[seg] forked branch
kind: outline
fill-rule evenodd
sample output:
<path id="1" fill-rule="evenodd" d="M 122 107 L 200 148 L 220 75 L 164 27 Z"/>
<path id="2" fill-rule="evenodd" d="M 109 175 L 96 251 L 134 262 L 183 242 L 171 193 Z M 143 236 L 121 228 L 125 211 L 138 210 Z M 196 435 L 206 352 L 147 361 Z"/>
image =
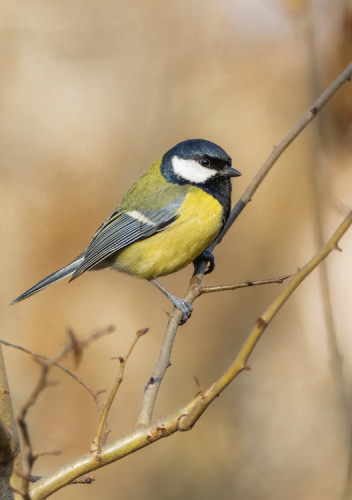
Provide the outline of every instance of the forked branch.
<path id="1" fill-rule="evenodd" d="M 272 152 L 252 180 L 237 203 L 232 210 L 229 218 L 224 228 L 219 236 L 209 248 L 208 250 L 212 252 L 216 245 L 220 243 L 222 239 L 250 200 L 272 167 L 282 154 L 293 141 L 305 128 L 310 123 L 342 85 L 351 80 L 352 72 L 352 61 L 332 84 L 328 87 L 308 110 L 304 114 L 280 142 L 274 148 Z M 160 353 L 151 378 L 146 387 L 138 421 L 139 425 L 149 425 L 152 420 L 153 411 L 161 381 L 170 363 L 170 357 L 177 330 L 181 319 L 181 313 L 175 308 L 168 323 Z M 184 298 L 191 303 L 200 295 L 201 285 L 206 265 L 206 260 L 198 261 L 187 292 Z"/>
<path id="2" fill-rule="evenodd" d="M 138 427 L 132 432 L 108 445 L 102 447 L 98 461 L 90 452 L 67 464 L 33 484 L 30 497 L 34 500 L 45 499 L 51 494 L 69 483 L 78 477 L 122 458 L 162 438 L 170 435 L 178 431 L 184 431 L 191 428 L 210 404 L 230 383 L 237 375 L 247 367 L 247 361 L 257 342 L 270 322 L 299 285 L 337 246 L 339 241 L 348 229 L 352 223 L 352 210 L 346 217 L 323 248 L 294 276 L 285 289 L 260 317 L 251 331 L 237 356 L 227 370 L 208 388 L 200 393 L 187 404 L 172 414 L 164 417 L 145 427 Z"/>

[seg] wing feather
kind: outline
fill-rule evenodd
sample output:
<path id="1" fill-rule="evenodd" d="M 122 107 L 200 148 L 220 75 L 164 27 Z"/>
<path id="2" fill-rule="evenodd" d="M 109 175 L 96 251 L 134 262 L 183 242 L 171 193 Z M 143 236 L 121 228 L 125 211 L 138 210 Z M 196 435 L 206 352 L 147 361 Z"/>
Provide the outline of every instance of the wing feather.
<path id="1" fill-rule="evenodd" d="M 149 237 L 158 232 L 163 230 L 175 221 L 178 215 L 178 211 L 185 196 L 181 196 L 165 207 L 154 212 L 146 211 L 142 212 L 135 210 L 119 213 L 115 211 L 97 231 L 89 245 L 85 254 L 83 261 L 72 276 L 70 281 L 76 278 L 84 272 L 94 267 L 111 256 L 118 251 L 130 245 L 135 242 Z"/>

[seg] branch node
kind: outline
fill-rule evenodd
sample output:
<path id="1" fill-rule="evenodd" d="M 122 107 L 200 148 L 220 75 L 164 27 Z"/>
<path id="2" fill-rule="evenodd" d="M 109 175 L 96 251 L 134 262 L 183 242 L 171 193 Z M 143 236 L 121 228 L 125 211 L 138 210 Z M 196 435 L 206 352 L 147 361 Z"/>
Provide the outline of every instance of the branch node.
<path id="1" fill-rule="evenodd" d="M 137 331 L 136 335 L 139 337 L 140 337 L 146 334 L 147 332 L 148 334 L 149 328 L 147 327 L 142 329 L 141 329 Z"/>
<path id="2" fill-rule="evenodd" d="M 178 430 L 182 432 L 188 431 L 191 430 L 195 423 L 195 421 L 192 417 L 192 414 L 184 413 L 179 417 L 178 422 Z"/>
<path id="3" fill-rule="evenodd" d="M 72 481 L 70 484 L 90 484 L 95 481 L 95 476 L 86 474 L 88 475 L 86 475 L 82 476 Z"/>
<path id="4" fill-rule="evenodd" d="M 257 320 L 256 324 L 258 328 L 262 328 L 267 326 L 267 321 L 262 318 L 264 317 L 259 317 Z"/>
<path id="5" fill-rule="evenodd" d="M 165 425 L 162 424 L 162 425 L 156 427 L 156 430 L 159 435 L 159 436 L 163 437 L 168 435 L 169 433 Z"/>

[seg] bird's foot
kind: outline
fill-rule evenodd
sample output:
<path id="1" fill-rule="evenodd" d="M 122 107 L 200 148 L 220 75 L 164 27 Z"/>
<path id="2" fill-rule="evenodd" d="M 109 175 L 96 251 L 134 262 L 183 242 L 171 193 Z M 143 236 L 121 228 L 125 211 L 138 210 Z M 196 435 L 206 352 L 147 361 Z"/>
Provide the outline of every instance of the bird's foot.
<path id="1" fill-rule="evenodd" d="M 155 279 L 151 279 L 150 282 L 160 290 L 172 303 L 176 308 L 180 310 L 183 314 L 182 320 L 180 321 L 180 325 L 184 325 L 191 315 L 193 308 L 187 300 L 179 298 L 173 295 L 169 292 L 159 283 Z"/>
<path id="2" fill-rule="evenodd" d="M 195 268 L 200 262 L 204 260 L 207 262 L 207 266 L 208 266 L 205 271 L 204 274 L 209 274 L 214 270 L 215 266 L 215 260 L 214 255 L 208 250 L 204 250 L 193 262 Z"/>
<path id="3" fill-rule="evenodd" d="M 193 310 L 193 309 L 192 305 L 186 300 L 173 296 L 169 298 L 176 308 L 180 310 L 183 314 L 183 316 L 179 324 L 181 325 L 185 324 L 190 317 Z"/>

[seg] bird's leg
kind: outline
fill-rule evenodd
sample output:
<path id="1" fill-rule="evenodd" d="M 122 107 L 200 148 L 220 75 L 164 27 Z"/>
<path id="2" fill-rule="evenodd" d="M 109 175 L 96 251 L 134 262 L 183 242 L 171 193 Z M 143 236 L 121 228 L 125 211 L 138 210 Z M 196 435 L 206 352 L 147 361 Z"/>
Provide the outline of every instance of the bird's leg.
<path id="1" fill-rule="evenodd" d="M 180 324 L 184 324 L 189 318 L 193 310 L 192 306 L 191 305 L 187 300 L 179 298 L 175 296 L 170 293 L 159 283 L 154 279 L 151 279 L 150 282 L 151 283 L 155 286 L 173 303 L 173 305 L 183 313 L 183 317 L 180 323 Z"/>
<path id="2" fill-rule="evenodd" d="M 214 270 L 215 266 L 215 259 L 213 254 L 208 250 L 204 250 L 193 262 L 193 264 L 196 270 L 197 265 L 202 261 L 205 260 L 209 266 L 205 271 L 204 274 L 209 274 Z"/>

